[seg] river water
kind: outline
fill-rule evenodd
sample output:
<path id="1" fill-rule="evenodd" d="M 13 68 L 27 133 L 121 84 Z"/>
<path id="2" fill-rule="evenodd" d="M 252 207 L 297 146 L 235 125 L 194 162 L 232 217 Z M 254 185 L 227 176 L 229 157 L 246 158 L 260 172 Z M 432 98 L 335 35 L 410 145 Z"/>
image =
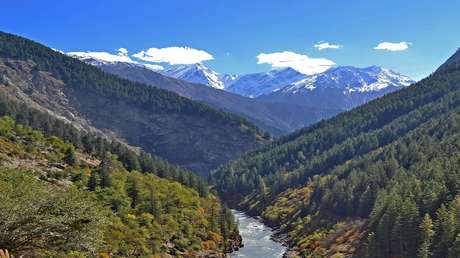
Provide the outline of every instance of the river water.
<path id="1" fill-rule="evenodd" d="M 271 239 L 273 232 L 270 228 L 266 226 L 258 220 L 248 216 L 244 213 L 236 210 L 232 210 L 233 213 L 239 224 L 239 230 L 242 237 L 244 246 L 237 251 L 231 254 L 231 257 L 265 258 L 278 258 L 282 256 L 286 250 L 286 247 L 282 245 L 282 244 Z"/>

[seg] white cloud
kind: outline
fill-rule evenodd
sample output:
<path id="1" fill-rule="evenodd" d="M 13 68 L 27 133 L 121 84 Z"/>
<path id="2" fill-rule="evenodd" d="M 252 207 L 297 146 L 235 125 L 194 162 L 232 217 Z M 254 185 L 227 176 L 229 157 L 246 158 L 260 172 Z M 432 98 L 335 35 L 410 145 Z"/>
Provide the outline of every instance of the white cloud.
<path id="1" fill-rule="evenodd" d="M 164 70 L 164 67 L 160 65 L 152 64 L 142 64 L 149 69 L 153 70 L 154 71 L 159 71 Z"/>
<path id="2" fill-rule="evenodd" d="M 314 47 L 321 51 L 321 50 L 326 49 L 337 49 L 342 48 L 342 46 L 337 44 L 332 44 L 328 42 L 323 42 L 322 41 L 318 42 L 318 43 L 314 45 Z"/>
<path id="3" fill-rule="evenodd" d="M 310 75 L 323 72 L 327 70 L 335 64 L 333 61 L 323 58 L 311 58 L 306 55 L 298 54 L 293 52 L 287 51 L 283 51 L 285 52 L 262 53 L 257 56 L 258 60 L 258 64 L 270 64 L 273 68 L 277 68 L 290 67 L 298 71 L 307 75 Z"/>
<path id="4" fill-rule="evenodd" d="M 179 64 L 191 64 L 200 63 L 204 61 L 213 60 L 213 56 L 204 50 L 200 50 L 187 47 L 175 47 L 159 48 L 150 48 L 146 50 L 133 55 L 135 57 L 141 60 L 150 62 L 161 63 L 168 63 L 172 65 Z"/>
<path id="5" fill-rule="evenodd" d="M 136 63 L 138 62 L 132 60 L 128 55 L 127 56 L 128 52 L 125 48 L 120 48 L 117 55 L 106 52 L 93 52 L 89 51 L 85 52 L 67 52 L 66 54 L 77 58 L 85 60 L 86 59 L 96 59 L 101 61 L 110 62 L 123 62 L 132 63 Z"/>
<path id="6" fill-rule="evenodd" d="M 121 56 L 127 56 L 128 54 L 128 50 L 125 48 L 120 48 L 116 51 L 118 51 L 118 55 Z"/>
<path id="7" fill-rule="evenodd" d="M 394 51 L 402 51 L 408 49 L 411 44 L 410 42 L 401 42 L 397 43 L 385 42 L 381 42 L 373 49 L 377 50 L 381 50 Z"/>

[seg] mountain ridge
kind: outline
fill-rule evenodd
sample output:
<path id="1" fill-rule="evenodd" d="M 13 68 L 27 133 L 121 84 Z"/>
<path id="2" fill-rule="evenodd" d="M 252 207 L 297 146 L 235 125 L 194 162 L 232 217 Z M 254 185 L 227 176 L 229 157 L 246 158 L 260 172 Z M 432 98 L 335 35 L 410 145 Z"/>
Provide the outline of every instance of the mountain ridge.
<path id="1" fill-rule="evenodd" d="M 132 61 L 128 62 L 98 59 L 105 52 L 75 52 L 79 54 L 69 54 L 74 57 L 100 68 L 105 71 L 133 81 L 144 83 L 175 92 L 182 96 L 195 100 L 202 101 L 212 106 L 241 115 L 275 136 L 282 135 L 364 103 L 374 98 L 382 96 L 387 93 L 397 90 L 411 82 L 408 78 L 384 68 L 373 66 L 365 68 L 359 68 L 348 66 L 333 68 L 323 73 L 310 76 L 302 74 L 291 68 L 281 68 L 266 72 L 242 75 L 218 74 L 203 64 L 175 65 L 165 70 L 158 70 L 152 69 L 145 64 Z M 331 80 L 334 71 L 349 71 L 347 80 L 360 84 L 342 91 L 336 86 L 337 90 L 322 90 L 327 86 L 324 78 L 318 85 L 308 88 L 311 96 L 304 96 L 304 94 L 290 94 L 289 88 L 295 88 L 307 81 L 320 77 L 325 77 Z M 122 59 L 126 57 L 122 56 L 109 56 L 113 59 Z M 377 78 L 380 73 L 387 75 L 382 78 Z M 373 75 L 376 78 L 374 82 L 369 81 Z M 399 77 L 399 81 L 392 77 Z M 166 76 L 164 79 L 160 74 Z"/>
<path id="2" fill-rule="evenodd" d="M 195 102 L 171 92 L 126 80 L 104 72 L 97 68 L 23 38 L 2 32 L 0 36 L 0 63 L 2 78 L 8 85 L 0 89 L 6 93 L 30 104 L 42 107 L 60 117 L 77 124 L 83 128 L 94 128 L 112 137 L 116 137 L 132 145 L 140 147 L 150 153 L 158 155 L 173 163 L 181 165 L 198 173 L 205 174 L 211 169 L 243 152 L 266 142 L 253 124 L 235 115 L 217 110 L 201 103 Z"/>
<path id="3" fill-rule="evenodd" d="M 165 71 L 160 71 L 162 74 L 187 81 L 208 85 L 244 96 L 252 98 L 263 97 L 272 93 L 282 91 L 287 91 L 290 86 L 299 85 L 305 82 L 312 82 L 319 77 L 323 79 L 329 76 L 333 81 L 338 79 L 335 77 L 340 77 L 340 73 L 344 74 L 348 71 L 346 76 L 350 77 L 344 82 L 340 82 L 347 90 L 360 92 L 369 91 L 378 91 L 390 86 L 400 87 L 401 86 L 408 86 L 414 82 L 409 77 L 385 68 L 374 65 L 367 67 L 339 66 L 331 68 L 324 72 L 312 75 L 305 75 L 290 67 L 276 69 L 266 72 L 254 73 L 238 75 L 219 74 L 202 64 L 193 64 L 191 65 L 176 65 L 171 68 L 172 71 L 178 70 L 181 71 L 177 73 Z M 214 80 L 209 80 L 199 79 L 202 77 L 210 77 L 214 76 Z M 312 89 L 319 87 L 330 86 L 321 84 L 309 88 Z M 223 79 L 218 82 L 219 87 L 213 86 L 219 78 Z M 375 86 L 368 82 L 375 79 Z M 354 81 L 354 85 L 346 85 L 350 81 Z M 358 82 L 362 82 L 361 86 Z M 340 88 L 340 85 L 335 86 Z M 198 76 L 198 78 L 193 77 Z"/>
<path id="4" fill-rule="evenodd" d="M 152 86 L 175 92 L 184 97 L 203 102 L 226 111 L 238 114 L 253 122 L 263 129 L 275 136 L 281 135 L 338 113 L 343 110 L 323 109 L 318 109 L 296 105 L 275 103 L 262 102 L 258 100 L 245 97 L 229 92 L 217 89 L 201 84 L 196 84 L 165 76 L 158 72 L 139 65 L 120 62 L 111 63 L 89 62 L 105 71 L 133 81 L 144 83 Z"/>
<path id="5" fill-rule="evenodd" d="M 358 68 L 350 66 L 342 66 L 329 69 L 325 72 L 319 74 L 308 76 L 306 78 L 284 87 L 279 90 L 259 97 L 262 101 L 292 103 L 323 108 L 327 107 L 347 110 L 359 105 L 363 104 L 373 99 L 408 86 L 415 82 L 406 76 L 399 74 L 388 69 L 376 66 L 372 66 L 363 68 Z"/>
<path id="6" fill-rule="evenodd" d="M 460 48 L 458 48 L 458 50 L 447 60 L 436 70 L 438 71 L 442 71 L 450 69 L 455 69 L 459 67 L 460 65 Z"/>
<path id="7" fill-rule="evenodd" d="M 286 68 L 283 68 L 272 70 L 268 72 L 254 73 L 241 75 L 237 77 L 233 80 L 227 83 L 225 87 L 226 90 L 240 95 L 249 97 L 256 98 L 260 96 L 277 90 L 289 84 L 302 79 L 307 76 L 289 67 Z"/>
<path id="8" fill-rule="evenodd" d="M 221 78 L 219 74 L 204 65 L 200 63 L 195 64 L 185 65 L 175 65 L 170 68 L 163 71 L 159 71 L 160 73 L 165 75 L 171 77 L 187 81 L 211 86 L 212 88 L 221 89 L 221 90 L 225 88 L 224 84 L 221 80 Z"/>

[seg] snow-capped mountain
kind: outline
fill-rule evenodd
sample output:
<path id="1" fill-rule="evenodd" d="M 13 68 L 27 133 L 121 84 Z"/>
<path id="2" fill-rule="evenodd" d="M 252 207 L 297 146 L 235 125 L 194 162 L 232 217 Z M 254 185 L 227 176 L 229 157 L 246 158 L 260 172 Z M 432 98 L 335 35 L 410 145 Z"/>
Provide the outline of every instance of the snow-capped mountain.
<path id="1" fill-rule="evenodd" d="M 278 69 L 267 72 L 256 73 L 243 75 L 220 74 L 200 63 L 201 64 L 183 65 L 175 65 L 170 68 L 163 71 L 161 73 L 167 76 L 191 82 L 203 84 L 210 86 L 214 88 L 221 89 L 243 96 L 253 98 L 272 92 L 292 83 L 301 80 L 307 76 L 291 68 Z"/>
<path id="2" fill-rule="evenodd" d="M 304 91 L 311 91 L 317 88 L 332 88 L 344 90 L 344 94 L 354 92 L 366 92 L 383 90 L 388 87 L 397 87 L 408 86 L 415 82 L 408 77 L 392 71 L 388 69 L 376 66 L 373 66 L 365 68 L 358 68 L 350 66 L 343 66 L 341 67 L 333 68 L 323 73 L 309 76 L 279 90 L 284 93 L 291 93 L 295 94 Z"/>
<path id="3" fill-rule="evenodd" d="M 256 73 L 239 76 L 233 80 L 226 83 L 225 88 L 226 90 L 240 95 L 249 97 L 254 98 L 259 96 L 265 94 L 278 90 L 283 87 L 299 80 L 303 79 L 307 76 L 291 68 L 284 68 L 261 73 Z"/>
<path id="4" fill-rule="evenodd" d="M 161 73 L 167 76 L 183 80 L 190 82 L 203 84 L 219 89 L 224 89 L 225 85 L 221 78 L 227 79 L 227 77 L 221 77 L 221 75 L 200 63 L 195 64 L 179 65 L 170 66 L 170 68 L 163 71 Z"/>
<path id="5" fill-rule="evenodd" d="M 104 52 L 68 52 L 67 55 L 80 60 L 86 63 L 96 66 L 122 64 L 125 66 L 134 66 L 143 67 L 154 71 L 158 71 L 163 70 L 163 67 L 158 65 L 152 64 L 145 64 L 136 62 L 129 58 L 126 54 L 120 53 L 118 55 L 114 55 Z M 58 49 L 54 51 L 59 51 Z M 63 53 L 65 52 L 60 51 Z"/>
<path id="6" fill-rule="evenodd" d="M 223 83 L 225 87 L 231 83 L 236 80 L 240 77 L 239 75 L 227 74 L 219 74 L 219 80 Z M 239 93 L 238 95 L 240 95 Z"/>
<path id="7" fill-rule="evenodd" d="M 392 71 L 388 69 L 375 66 L 364 68 L 358 68 L 350 66 L 345 66 L 333 68 L 323 73 L 309 76 L 301 73 L 291 68 L 278 69 L 267 72 L 240 75 L 220 74 L 202 64 L 194 64 L 192 65 L 177 65 L 160 72 L 167 76 L 191 82 L 203 84 L 210 86 L 214 88 L 221 89 L 243 96 L 252 98 L 263 97 L 275 93 L 279 94 L 298 93 L 306 90 L 310 91 L 320 87 L 323 89 L 327 88 L 340 89 L 345 93 L 342 94 L 360 93 L 379 92 L 386 93 L 402 86 L 407 86 L 414 82 L 408 77 Z"/>
<path id="8" fill-rule="evenodd" d="M 265 102 L 241 96 L 237 94 L 214 88 L 173 78 L 162 74 L 156 67 L 150 68 L 148 65 L 136 62 L 122 62 L 113 58 L 97 58 L 93 55 L 81 54 L 82 55 L 71 55 L 87 63 L 98 67 L 104 71 L 132 81 L 143 83 L 174 92 L 184 97 L 194 100 L 206 103 L 212 106 L 240 115 L 255 123 L 261 128 L 276 136 L 284 134 L 340 112 L 340 110 L 323 110 L 295 105 Z M 226 82 L 236 80 L 237 76 L 222 74 L 218 77 L 222 82 Z"/>
<path id="9" fill-rule="evenodd" d="M 123 53 L 119 53 L 118 55 L 114 55 L 106 52 L 93 52 L 89 51 L 87 52 L 70 52 L 66 53 L 67 55 L 81 60 L 91 64 L 108 63 L 120 62 L 129 63 L 135 63 L 134 61 L 130 59 L 130 57 Z M 60 50 L 56 50 L 54 51 L 58 51 Z"/>
<path id="10" fill-rule="evenodd" d="M 261 96 L 260 99 L 272 102 L 281 102 L 294 103 L 308 106 L 317 107 L 349 109 L 390 92 L 397 90 L 403 87 L 410 85 L 415 82 L 408 77 L 385 68 L 374 66 L 364 68 L 360 68 L 348 66 L 343 66 L 330 69 L 320 74 L 312 75 L 284 87 L 272 93 Z"/>
<path id="11" fill-rule="evenodd" d="M 121 51 L 116 55 L 98 52 L 75 52 L 67 54 L 88 63 L 99 67 L 107 72 L 112 73 L 131 80 L 149 84 L 175 92 L 185 97 L 204 102 L 209 104 L 244 116 L 276 135 L 282 134 L 362 104 L 388 93 L 409 85 L 413 82 L 410 78 L 387 69 L 375 66 L 364 68 L 359 68 L 347 66 L 333 68 L 320 74 L 307 76 L 291 68 L 278 69 L 263 73 L 257 73 L 242 75 L 220 74 L 201 64 L 169 66 L 165 71 L 162 66 L 140 63 L 132 60 Z M 199 84 L 209 85 L 208 87 Z"/>

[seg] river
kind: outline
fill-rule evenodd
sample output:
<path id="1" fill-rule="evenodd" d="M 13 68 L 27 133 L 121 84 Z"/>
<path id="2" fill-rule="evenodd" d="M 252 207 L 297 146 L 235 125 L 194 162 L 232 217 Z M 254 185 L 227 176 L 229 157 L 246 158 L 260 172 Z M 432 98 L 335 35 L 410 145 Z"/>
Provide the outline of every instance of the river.
<path id="1" fill-rule="evenodd" d="M 236 210 L 232 210 L 233 213 L 239 224 L 239 230 L 242 237 L 244 246 L 237 251 L 231 254 L 231 257 L 265 258 L 277 258 L 282 257 L 287 248 L 282 244 L 271 239 L 273 232 L 271 229 L 256 219 L 248 216 L 244 213 Z"/>

